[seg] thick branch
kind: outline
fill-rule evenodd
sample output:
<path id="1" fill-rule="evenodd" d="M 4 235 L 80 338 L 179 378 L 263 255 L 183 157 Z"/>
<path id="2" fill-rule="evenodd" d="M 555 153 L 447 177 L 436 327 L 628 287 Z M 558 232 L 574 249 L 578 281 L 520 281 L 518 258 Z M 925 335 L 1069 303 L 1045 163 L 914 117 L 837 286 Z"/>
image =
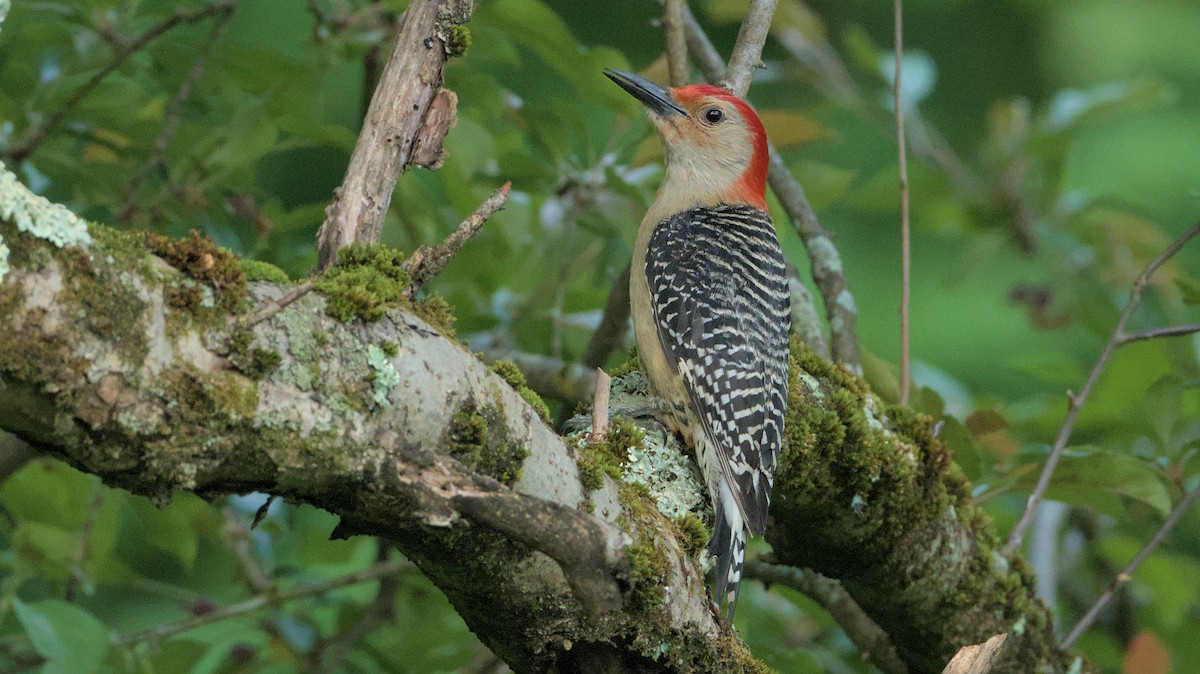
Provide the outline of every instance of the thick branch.
<path id="1" fill-rule="evenodd" d="M 740 97 L 745 97 L 754 73 L 761 65 L 762 50 L 769 32 L 777 0 L 752 0 L 740 28 L 736 43 L 733 49 L 728 68 L 722 81 L 722 85 Z"/>
<path id="2" fill-rule="evenodd" d="M 466 0 L 413 0 L 404 15 L 392 53 L 381 75 L 341 186 L 336 191 L 318 235 L 319 267 L 324 270 L 336 262 L 337 249 L 356 241 L 369 243 L 378 241 L 399 175 L 422 154 L 436 162 L 442 138 L 453 118 L 454 98 L 450 92 L 439 93 L 447 51 L 447 32 L 452 26 L 464 23 L 471 17 L 472 4 Z"/>
<path id="3" fill-rule="evenodd" d="M 230 316 L 170 291 L 184 283 L 184 274 L 145 252 L 140 238 L 91 227 L 93 243 L 59 249 L 0 220 L 10 266 L 0 291 L 0 427 L 121 488 L 164 499 L 176 488 L 208 495 L 259 490 L 324 508 L 342 517 L 338 534 L 367 533 L 391 539 L 447 596 L 482 641 L 519 671 L 584 670 L 604 662 L 622 672 L 705 670 L 703 663 L 750 664 L 745 650 L 712 613 L 696 560 L 684 553 L 673 525 L 635 494 L 619 502 L 615 482 L 602 474 L 599 490 L 582 487 L 577 452 L 549 429 L 523 398 L 471 354 L 413 314 L 397 310 L 375 323 L 341 323 L 325 314 L 326 297 L 311 291 L 248 328 L 240 317 L 283 296 L 285 288 L 228 278 L 212 287 L 200 276 L 189 280 L 212 293 L 218 306 L 241 306 Z M 624 550 L 634 540 L 650 545 L 663 562 L 647 575 Z M 671 586 L 661 604 L 644 606 L 629 599 L 647 586 Z M 656 663 L 644 656 L 666 643 L 675 657 Z"/>
<path id="4" fill-rule="evenodd" d="M 259 490 L 319 506 L 341 516 L 340 534 L 369 533 L 391 539 L 442 590 L 484 643 L 518 670 L 735 671 L 749 662 L 741 645 L 714 616 L 696 560 L 684 552 L 673 525 L 632 489 L 618 499 L 618 485 L 592 465 L 593 492 L 583 488 L 578 452 L 549 430 L 526 402 L 470 354 L 409 311 L 395 310 L 376 323 L 339 323 L 325 314 L 326 298 L 314 290 L 248 329 L 240 316 L 281 296 L 284 288 L 204 275 L 228 267 L 230 260 L 185 269 L 216 301 L 188 303 L 182 272 L 145 253 L 143 239 L 94 227 L 75 247 L 54 248 L 55 226 L 76 227 L 68 217 L 41 223 L 40 201 L 25 193 L 0 203 L 17 203 L 44 241 L 0 219 L 11 268 L 0 289 L 0 427 L 120 487 L 163 498 L 179 487 L 206 495 Z M 795 341 L 785 446 L 777 470 L 768 538 L 780 563 L 835 576 L 855 600 L 888 635 L 911 672 L 937 671 L 959 648 L 1021 623 L 1024 632 L 1013 635 L 998 672 L 1023 672 L 1060 664 L 1047 611 L 1033 596 L 1033 582 L 1019 559 L 1008 563 L 993 552 L 994 535 L 925 419 L 900 408 L 886 411 L 860 380 Z M 646 656 L 666 644 L 673 657 L 655 661 Z"/>

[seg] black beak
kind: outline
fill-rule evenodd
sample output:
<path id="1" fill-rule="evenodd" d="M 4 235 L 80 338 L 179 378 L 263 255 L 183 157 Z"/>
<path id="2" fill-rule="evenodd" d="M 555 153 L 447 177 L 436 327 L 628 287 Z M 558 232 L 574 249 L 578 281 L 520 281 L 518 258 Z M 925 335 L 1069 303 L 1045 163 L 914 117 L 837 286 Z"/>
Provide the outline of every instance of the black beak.
<path id="1" fill-rule="evenodd" d="M 673 115 L 687 116 L 687 111 L 678 104 L 670 90 L 645 78 L 626 72 L 605 68 L 604 74 L 627 92 L 636 98 L 654 113 L 662 117 L 667 117 Z"/>

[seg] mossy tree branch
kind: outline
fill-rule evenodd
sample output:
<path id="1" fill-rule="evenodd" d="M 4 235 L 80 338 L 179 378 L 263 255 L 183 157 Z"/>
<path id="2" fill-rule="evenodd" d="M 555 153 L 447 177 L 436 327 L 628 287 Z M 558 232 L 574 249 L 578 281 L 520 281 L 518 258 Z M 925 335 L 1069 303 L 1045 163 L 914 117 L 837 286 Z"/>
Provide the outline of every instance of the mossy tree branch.
<path id="1" fill-rule="evenodd" d="M 247 280 L 248 266 L 198 238 L 176 242 L 89 225 L 88 235 L 65 238 L 39 223 L 54 208 L 0 193 L 0 236 L 10 252 L 0 286 L 0 428 L 122 488 L 162 500 L 179 488 L 209 496 L 257 489 L 318 506 L 341 516 L 340 534 L 369 533 L 391 539 L 437 585 L 484 642 L 518 671 L 755 671 L 759 666 L 712 611 L 690 540 L 637 489 L 620 485 L 546 426 L 525 398 L 434 325 L 418 317 L 429 310 L 402 298 L 374 322 L 338 321 L 325 311 L 335 301 L 344 310 L 379 294 L 368 290 L 353 298 L 327 297 L 321 287 L 248 328 L 239 320 L 286 293 L 285 284 Z M 957 649 L 1003 631 L 1013 633 L 1000 671 L 1033 671 L 1065 660 L 1054 648 L 1047 610 L 1033 599 L 1032 581 L 1019 558 L 1009 567 L 993 550 L 995 536 L 926 420 L 901 409 L 886 411 L 858 379 L 795 342 L 787 443 L 778 474 L 769 539 L 779 562 L 834 576 L 892 640 L 911 672 L 938 671 Z M 345 279 L 384 284 L 396 255 L 346 254 L 364 266 L 347 272 Z"/>

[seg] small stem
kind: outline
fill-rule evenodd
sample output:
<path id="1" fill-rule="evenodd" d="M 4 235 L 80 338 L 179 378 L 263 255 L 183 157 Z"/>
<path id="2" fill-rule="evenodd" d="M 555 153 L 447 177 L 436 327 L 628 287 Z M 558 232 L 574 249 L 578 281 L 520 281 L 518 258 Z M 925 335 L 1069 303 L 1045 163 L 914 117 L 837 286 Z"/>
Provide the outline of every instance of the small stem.
<path id="1" fill-rule="evenodd" d="M 442 269 L 482 227 L 489 217 L 502 208 L 507 201 L 511 190 L 511 181 L 507 181 L 491 195 L 444 240 L 433 248 L 422 246 L 405 261 L 404 266 L 412 279 L 407 293 L 411 296 Z"/>
<path id="2" fill-rule="evenodd" d="M 1175 507 L 1153 537 L 1124 569 L 1111 580 L 1107 588 L 1059 645 L 1060 649 L 1068 649 L 1095 620 L 1100 612 L 1122 586 L 1128 583 L 1137 568 L 1163 541 L 1168 533 L 1175 527 L 1178 521 L 1200 494 L 1200 485 L 1196 485 Z"/>
<path id="3" fill-rule="evenodd" d="M 241 602 L 217 609 L 208 613 L 143 631 L 113 637 L 114 646 L 127 646 L 147 641 L 157 641 L 205 625 L 249 613 L 264 607 L 277 605 L 290 601 L 326 593 L 347 586 L 375 580 L 405 570 L 413 565 L 407 561 L 396 561 L 376 565 L 314 585 L 296 587 L 288 590 L 261 594 Z"/>
<path id="4" fill-rule="evenodd" d="M 1125 342 L 1124 327 L 1141 302 L 1143 292 L 1157 269 L 1200 233 L 1200 222 L 1197 222 L 1145 267 L 1132 285 L 1129 298 L 1109 339 L 1092 369 L 1083 387 L 1078 394 L 1068 394 L 1068 411 L 1038 481 L 1030 495 L 1023 513 L 1010 535 L 1006 545 L 1001 551 L 1004 556 L 1009 557 L 1018 549 L 1048 486 L 1054 471 L 1076 423 L 1080 409 L 1087 399 L 1093 387 L 1114 351 Z"/>
<path id="5" fill-rule="evenodd" d="M 907 405 L 911 383 L 909 331 L 911 258 L 909 208 L 909 185 L 907 169 L 907 155 L 902 88 L 903 28 L 903 0 L 894 0 L 894 20 L 895 62 L 893 96 L 895 112 L 901 198 L 901 292 L 900 318 L 901 362 L 900 405 Z"/>
<path id="6" fill-rule="evenodd" d="M 593 412 L 592 432 L 588 438 L 589 444 L 594 444 L 603 440 L 608 431 L 609 421 L 609 394 L 611 382 L 611 377 L 602 370 L 596 369 L 596 385 Z"/>
<path id="7" fill-rule="evenodd" d="M 1200 332 L 1200 324 L 1189 324 L 1151 329 L 1141 332 L 1129 334 L 1122 334 L 1119 340 L 1119 345 L 1122 346 L 1129 343 L 1167 337 L 1183 336 L 1193 334 Z"/>
<path id="8" fill-rule="evenodd" d="M 297 286 L 276 300 L 269 303 L 263 308 L 247 319 L 242 324 L 242 328 L 249 328 L 272 317 L 313 289 L 314 281 L 310 279 Z"/>

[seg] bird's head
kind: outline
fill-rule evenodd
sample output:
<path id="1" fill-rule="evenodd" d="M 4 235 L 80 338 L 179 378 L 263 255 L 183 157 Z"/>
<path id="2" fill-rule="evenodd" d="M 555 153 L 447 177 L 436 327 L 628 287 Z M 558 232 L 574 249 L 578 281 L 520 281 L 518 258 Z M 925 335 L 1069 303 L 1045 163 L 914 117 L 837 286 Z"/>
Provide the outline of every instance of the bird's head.
<path id="1" fill-rule="evenodd" d="M 691 85 L 678 88 L 667 88 L 637 75 L 606 68 L 604 74 L 644 104 L 663 141 L 667 165 L 664 186 L 695 193 L 685 200 L 699 205 L 706 203 L 744 203 L 766 211 L 765 190 L 769 159 L 765 130 L 756 113 L 747 103 L 726 90 L 710 85 Z"/>

